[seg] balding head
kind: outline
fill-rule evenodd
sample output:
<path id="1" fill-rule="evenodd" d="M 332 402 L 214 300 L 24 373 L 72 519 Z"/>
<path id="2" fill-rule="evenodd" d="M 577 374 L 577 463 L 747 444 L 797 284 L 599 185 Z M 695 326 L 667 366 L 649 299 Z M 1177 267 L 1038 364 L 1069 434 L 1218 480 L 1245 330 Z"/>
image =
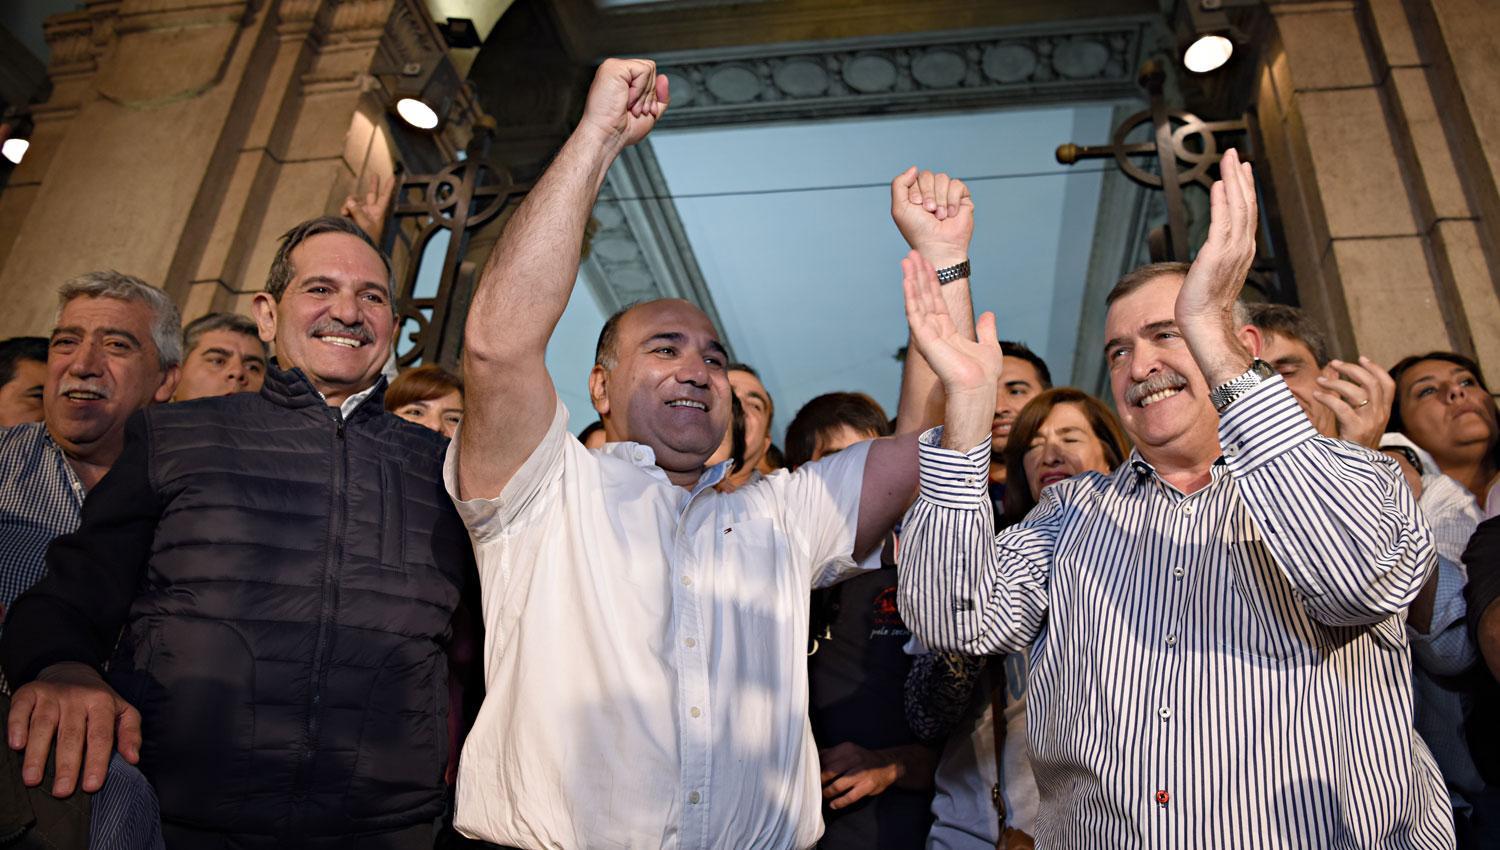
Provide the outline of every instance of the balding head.
<path id="1" fill-rule="evenodd" d="M 629 306 L 610 317 L 600 335 L 596 351 L 596 364 L 590 375 L 590 394 L 610 441 L 635 441 L 652 447 L 659 465 L 670 474 L 694 480 L 723 438 L 731 413 L 730 392 L 726 373 L 727 355 L 711 322 L 699 307 L 680 299 L 662 299 Z"/>

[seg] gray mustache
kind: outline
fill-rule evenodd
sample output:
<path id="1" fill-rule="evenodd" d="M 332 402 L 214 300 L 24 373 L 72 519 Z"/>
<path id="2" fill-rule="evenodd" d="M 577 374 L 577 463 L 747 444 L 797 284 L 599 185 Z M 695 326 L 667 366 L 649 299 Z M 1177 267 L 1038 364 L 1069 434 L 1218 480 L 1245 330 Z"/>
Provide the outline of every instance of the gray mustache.
<path id="1" fill-rule="evenodd" d="M 353 338 L 365 343 L 374 343 L 373 335 L 362 325 L 347 325 L 335 319 L 318 325 L 312 328 L 309 333 L 313 336 L 332 334 Z"/>
<path id="2" fill-rule="evenodd" d="M 110 395 L 109 389 L 101 385 L 86 383 L 68 383 L 59 385 L 59 395 L 65 396 L 74 392 L 85 392 L 99 395 L 102 399 L 108 399 Z"/>
<path id="3" fill-rule="evenodd" d="M 1175 389 L 1187 386 L 1188 382 L 1186 378 L 1180 374 L 1172 371 L 1157 374 L 1140 383 L 1134 385 L 1126 391 L 1126 402 L 1130 405 L 1136 405 L 1144 398 L 1155 393 L 1169 389 Z"/>

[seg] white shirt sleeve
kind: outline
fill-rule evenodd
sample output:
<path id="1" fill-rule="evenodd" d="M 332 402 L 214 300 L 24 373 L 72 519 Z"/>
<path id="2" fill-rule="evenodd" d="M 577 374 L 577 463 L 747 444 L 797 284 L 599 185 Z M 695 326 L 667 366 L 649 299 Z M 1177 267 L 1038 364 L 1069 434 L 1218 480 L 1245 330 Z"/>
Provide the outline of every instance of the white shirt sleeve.
<path id="1" fill-rule="evenodd" d="M 459 434 L 455 434 L 448 447 L 444 464 L 444 481 L 447 491 L 476 544 L 495 538 L 549 498 L 556 498 L 564 469 L 563 454 L 573 436 L 567 431 L 568 411 L 558 398 L 553 420 L 538 445 L 497 496 L 491 499 L 478 498 L 465 500 L 458 497 Z"/>
<path id="2" fill-rule="evenodd" d="M 782 527 L 788 530 L 804 549 L 813 568 L 808 581 L 813 588 L 832 584 L 860 568 L 853 558 L 865 464 L 870 442 L 863 442 L 845 449 L 823 460 L 807 464 L 790 474 L 772 476 L 769 480 L 779 483 Z M 878 567 L 878 552 L 874 564 Z"/>

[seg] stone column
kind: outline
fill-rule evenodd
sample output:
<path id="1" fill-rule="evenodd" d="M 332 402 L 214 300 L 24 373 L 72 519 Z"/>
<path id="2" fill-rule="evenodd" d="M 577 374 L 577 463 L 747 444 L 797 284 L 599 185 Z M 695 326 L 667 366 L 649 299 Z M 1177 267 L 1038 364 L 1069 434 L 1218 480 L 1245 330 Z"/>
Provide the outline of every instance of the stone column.
<path id="1" fill-rule="evenodd" d="M 1339 356 L 1367 355 L 1388 366 L 1404 355 L 1443 347 L 1475 355 L 1490 372 L 1500 374 L 1500 307 L 1494 266 L 1488 258 L 1483 208 L 1473 197 L 1495 192 L 1495 180 L 1486 160 L 1482 173 L 1462 173 L 1452 154 L 1469 117 L 1437 107 L 1433 43 L 1446 49 L 1450 43 L 1429 33 L 1426 50 L 1412 25 L 1422 6 L 1432 20 L 1436 0 L 1367 0 L 1360 2 L 1270 2 L 1274 25 L 1259 70 L 1256 108 L 1266 149 L 1262 155 L 1275 184 L 1289 253 L 1303 305 L 1328 326 Z M 1471 13 L 1494 27 L 1496 13 L 1476 0 Z M 1471 86 L 1483 86 L 1476 56 Z"/>
<path id="2" fill-rule="evenodd" d="M 0 292 L 8 306 L 0 315 L 0 336 L 49 330 L 57 284 L 71 275 L 97 268 L 115 268 L 165 287 L 190 319 L 212 309 L 246 309 L 250 294 L 261 288 L 280 234 L 300 220 L 338 210 L 343 198 L 372 174 L 391 175 L 397 134 L 386 117 L 386 94 L 371 72 L 442 51 L 442 39 L 418 0 L 90 0 L 84 10 L 48 20 L 53 95 L 36 109 L 32 149 L 0 199 Z M 407 135 L 405 155 L 445 161 L 467 137 L 467 126 L 450 126 L 443 135 Z"/>

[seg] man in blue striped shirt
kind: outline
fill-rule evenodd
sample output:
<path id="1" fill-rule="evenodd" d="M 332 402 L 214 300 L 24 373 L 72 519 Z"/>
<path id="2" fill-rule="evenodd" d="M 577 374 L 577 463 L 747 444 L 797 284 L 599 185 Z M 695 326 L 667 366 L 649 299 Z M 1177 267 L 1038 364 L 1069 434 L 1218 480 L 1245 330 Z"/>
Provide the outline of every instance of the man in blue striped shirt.
<path id="1" fill-rule="evenodd" d="M 920 498 L 906 520 L 900 594 L 903 618 L 929 647 L 977 654 L 1030 653 L 1030 750 L 1041 799 L 1036 843 L 1051 847 L 1453 847 L 1452 814 L 1438 769 L 1412 728 L 1411 672 L 1403 615 L 1436 563 L 1432 538 L 1393 462 L 1369 450 L 1318 435 L 1279 375 L 1254 357 L 1234 307 L 1254 255 L 1256 207 L 1251 169 L 1230 150 L 1212 191 L 1210 236 L 1192 266 L 1156 265 L 1125 276 L 1108 298 L 1106 355 L 1114 400 L 1138 451 L 1112 475 L 1088 474 L 1051 486 L 1025 521 L 996 538 L 985 494 L 989 406 L 1000 354 L 959 334 L 934 311 L 910 310 L 913 339 L 943 379 L 949 398 L 945 429 L 923 435 Z"/>

